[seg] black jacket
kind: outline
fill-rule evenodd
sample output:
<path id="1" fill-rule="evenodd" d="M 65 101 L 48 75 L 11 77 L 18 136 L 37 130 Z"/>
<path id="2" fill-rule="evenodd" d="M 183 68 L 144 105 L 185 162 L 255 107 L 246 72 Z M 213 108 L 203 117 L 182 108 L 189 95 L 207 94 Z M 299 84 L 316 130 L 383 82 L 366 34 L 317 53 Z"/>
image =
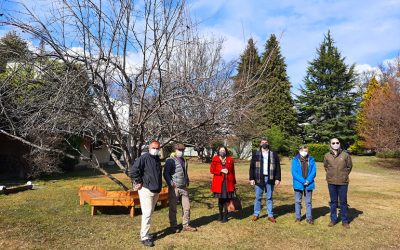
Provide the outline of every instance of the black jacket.
<path id="1" fill-rule="evenodd" d="M 259 185 L 265 185 L 263 175 L 264 171 L 264 167 L 268 167 L 269 179 L 268 183 L 273 185 L 275 184 L 275 180 L 277 180 L 281 181 L 281 173 L 280 162 L 278 154 L 275 152 L 271 151 L 272 155 L 272 157 L 268 157 L 268 163 L 264 163 L 261 151 L 260 150 L 253 154 L 250 164 L 249 175 L 249 180 L 255 180 L 256 184 Z M 275 165 L 273 171 L 271 171 L 271 165 Z M 273 162 L 270 161 L 272 160 Z"/>
<path id="2" fill-rule="evenodd" d="M 128 174 L 132 180 L 136 184 L 141 183 L 143 187 L 147 188 L 154 193 L 160 193 L 162 186 L 162 169 L 160 160 L 159 156 L 154 156 L 148 153 L 146 153 L 141 156 L 135 160 L 134 164 L 130 168 Z"/>

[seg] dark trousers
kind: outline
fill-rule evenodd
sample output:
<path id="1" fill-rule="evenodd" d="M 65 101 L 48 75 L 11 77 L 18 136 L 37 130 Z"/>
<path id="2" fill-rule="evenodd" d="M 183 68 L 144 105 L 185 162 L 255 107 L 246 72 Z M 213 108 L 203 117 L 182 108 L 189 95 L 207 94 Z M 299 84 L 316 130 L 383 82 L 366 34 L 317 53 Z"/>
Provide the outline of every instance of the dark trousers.
<path id="1" fill-rule="evenodd" d="M 330 197 L 330 215 L 331 221 L 336 222 L 337 220 L 337 210 L 339 202 L 340 202 L 340 214 L 342 222 L 343 223 L 348 223 L 348 219 L 347 215 L 348 209 L 347 199 L 348 185 L 340 185 L 328 184 L 329 193 Z"/>

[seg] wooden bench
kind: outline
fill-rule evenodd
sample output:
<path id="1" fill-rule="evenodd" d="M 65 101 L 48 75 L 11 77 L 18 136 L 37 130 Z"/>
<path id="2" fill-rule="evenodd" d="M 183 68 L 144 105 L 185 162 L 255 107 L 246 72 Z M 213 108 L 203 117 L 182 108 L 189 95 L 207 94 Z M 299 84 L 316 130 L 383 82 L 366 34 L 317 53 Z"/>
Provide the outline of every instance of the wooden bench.
<path id="1" fill-rule="evenodd" d="M 80 201 L 80 205 L 84 205 L 85 202 L 91 206 L 91 215 L 93 216 L 97 214 L 98 207 L 103 206 L 124 206 L 130 208 L 130 215 L 132 218 L 135 214 L 134 210 L 136 205 L 140 205 L 139 195 L 137 191 L 107 191 L 97 186 L 81 186 L 79 190 Z M 160 201 L 162 206 L 165 207 L 168 205 L 168 187 L 163 187 L 160 193 L 158 201 Z"/>

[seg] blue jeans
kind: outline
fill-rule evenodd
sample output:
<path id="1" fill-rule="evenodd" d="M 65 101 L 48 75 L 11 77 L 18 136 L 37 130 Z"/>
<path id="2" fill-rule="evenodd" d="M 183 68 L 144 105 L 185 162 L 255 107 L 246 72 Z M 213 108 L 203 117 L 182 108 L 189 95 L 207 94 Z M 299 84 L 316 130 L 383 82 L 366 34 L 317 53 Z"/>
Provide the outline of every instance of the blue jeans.
<path id="1" fill-rule="evenodd" d="M 300 220 L 301 218 L 302 198 L 304 193 L 305 198 L 306 212 L 306 219 L 308 220 L 312 220 L 312 190 L 295 190 L 295 213 L 296 219 Z"/>
<path id="2" fill-rule="evenodd" d="M 268 176 L 264 176 L 264 180 L 266 184 L 264 185 L 255 185 L 255 190 L 256 196 L 254 204 L 254 216 L 259 216 L 261 209 L 261 203 L 264 191 L 265 191 L 266 195 L 266 206 L 268 217 L 273 217 L 273 195 L 274 185 L 268 184 Z"/>
<path id="3" fill-rule="evenodd" d="M 340 202 L 340 214 L 342 222 L 343 223 L 348 223 L 347 213 L 348 209 L 347 199 L 348 185 L 340 185 L 328 184 L 329 193 L 330 197 L 330 217 L 332 222 L 336 222 L 337 221 L 337 217 L 338 199 Z"/>

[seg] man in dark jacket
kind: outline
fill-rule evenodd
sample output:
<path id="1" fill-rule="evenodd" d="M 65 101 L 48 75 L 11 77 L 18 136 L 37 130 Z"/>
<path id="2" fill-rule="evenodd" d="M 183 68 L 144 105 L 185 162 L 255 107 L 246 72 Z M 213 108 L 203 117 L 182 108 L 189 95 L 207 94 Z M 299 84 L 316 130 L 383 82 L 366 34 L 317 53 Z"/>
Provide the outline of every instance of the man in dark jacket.
<path id="1" fill-rule="evenodd" d="M 269 150 L 269 144 L 267 138 L 262 138 L 260 144 L 260 148 L 253 156 L 250 164 L 249 177 L 250 183 L 253 187 L 255 184 L 255 190 L 256 196 L 254 204 L 254 211 L 252 220 L 255 221 L 259 218 L 261 207 L 261 201 L 263 196 L 264 190 L 266 194 L 266 205 L 268 217 L 268 220 L 273 223 L 276 223 L 273 213 L 273 193 L 275 185 L 279 185 L 281 180 L 281 176 L 280 161 L 277 153 Z"/>
<path id="2" fill-rule="evenodd" d="M 167 158 L 164 170 L 164 178 L 168 184 L 169 210 L 169 218 L 171 229 L 175 232 L 179 232 L 179 229 L 177 225 L 177 220 L 176 216 L 177 212 L 177 203 L 181 200 L 183 214 L 182 219 L 183 230 L 192 232 L 197 231 L 197 229 L 189 225 L 190 219 L 190 206 L 189 195 L 187 187 L 189 186 L 188 169 L 188 164 L 183 156 L 185 148 L 184 144 L 179 143 L 175 145 L 175 152 L 173 152 L 169 158 Z"/>
<path id="3" fill-rule="evenodd" d="M 337 222 L 337 214 L 338 200 L 340 200 L 340 213 L 342 221 L 342 225 L 346 228 L 350 228 L 348 223 L 347 212 L 348 207 L 347 202 L 347 196 L 349 179 L 349 175 L 352 169 L 352 161 L 350 155 L 346 152 L 341 149 L 339 140 L 336 138 L 330 139 L 330 143 L 331 151 L 325 154 L 324 161 L 324 166 L 326 173 L 326 180 L 327 180 L 330 197 L 330 222 L 328 226 L 330 227 L 334 226 Z"/>
<path id="4" fill-rule="evenodd" d="M 159 155 L 160 145 L 158 141 L 153 140 L 149 145 L 149 152 L 142 155 L 136 159 L 129 172 L 129 173 L 134 185 L 134 190 L 138 190 L 138 191 L 142 213 L 140 238 L 144 246 L 154 247 L 154 243 L 152 238 L 149 235 L 151 216 L 153 212 L 159 196 L 162 186 L 162 169 Z"/>

